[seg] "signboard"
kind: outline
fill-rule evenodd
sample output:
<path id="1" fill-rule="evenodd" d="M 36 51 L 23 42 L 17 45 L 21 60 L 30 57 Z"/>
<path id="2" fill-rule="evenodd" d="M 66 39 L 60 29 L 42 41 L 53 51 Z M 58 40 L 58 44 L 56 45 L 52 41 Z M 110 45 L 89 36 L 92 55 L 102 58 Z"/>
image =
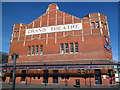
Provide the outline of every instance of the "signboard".
<path id="1" fill-rule="evenodd" d="M 82 28 L 82 23 L 75 23 L 73 24 L 68 24 L 62 25 L 52 26 L 46 27 L 36 28 L 26 29 L 25 35 L 29 35 L 40 34 L 48 33 L 59 32 L 68 31 L 77 30 L 81 30 Z"/>

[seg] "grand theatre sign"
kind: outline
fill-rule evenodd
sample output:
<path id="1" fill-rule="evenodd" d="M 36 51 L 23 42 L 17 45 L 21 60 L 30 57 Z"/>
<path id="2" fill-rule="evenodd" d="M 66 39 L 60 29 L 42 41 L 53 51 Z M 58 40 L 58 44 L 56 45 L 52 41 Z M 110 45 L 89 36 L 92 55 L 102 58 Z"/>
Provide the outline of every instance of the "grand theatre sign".
<path id="1" fill-rule="evenodd" d="M 59 32 L 68 31 L 77 30 L 81 30 L 82 28 L 82 23 L 75 23 L 73 24 L 68 24 L 62 25 L 52 26 L 46 27 L 36 28 L 26 29 L 26 35 L 30 35 L 39 34 L 48 33 Z"/>

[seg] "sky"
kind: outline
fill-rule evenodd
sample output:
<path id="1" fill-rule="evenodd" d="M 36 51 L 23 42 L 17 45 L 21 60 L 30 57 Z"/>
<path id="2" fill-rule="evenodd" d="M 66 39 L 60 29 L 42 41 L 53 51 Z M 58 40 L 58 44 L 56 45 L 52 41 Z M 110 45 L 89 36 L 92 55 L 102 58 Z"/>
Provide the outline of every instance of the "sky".
<path id="1" fill-rule="evenodd" d="M 3 2 L 2 5 L 2 51 L 0 48 L 0 52 L 1 51 L 8 53 L 9 53 L 10 43 L 11 36 L 13 25 L 17 23 L 23 23 L 28 24 L 30 23 L 45 13 L 47 8 L 48 8 L 48 5 L 52 3 L 56 3 L 58 5 L 59 9 L 60 10 L 67 13 L 77 17 L 82 18 L 88 14 L 90 13 L 94 13 L 99 12 L 107 16 L 110 33 L 111 41 L 112 50 L 113 56 L 113 60 L 118 60 L 118 3 L 116 2 Z"/>

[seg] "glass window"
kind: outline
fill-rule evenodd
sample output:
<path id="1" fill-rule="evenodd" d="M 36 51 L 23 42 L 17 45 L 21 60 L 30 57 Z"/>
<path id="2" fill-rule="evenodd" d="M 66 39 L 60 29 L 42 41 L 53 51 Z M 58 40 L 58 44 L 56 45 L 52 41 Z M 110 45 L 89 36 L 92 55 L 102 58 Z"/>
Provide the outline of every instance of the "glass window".
<path id="1" fill-rule="evenodd" d="M 83 68 L 81 72 L 83 74 L 85 74 L 85 70 Z"/>
<path id="2" fill-rule="evenodd" d="M 101 27 L 104 28 L 103 26 L 103 22 L 101 22 Z"/>
<path id="3" fill-rule="evenodd" d="M 107 29 L 107 24 L 105 22 L 105 29 Z"/>
<path id="4" fill-rule="evenodd" d="M 28 46 L 28 56 L 30 56 L 30 51 L 31 53 L 30 49 L 30 46 Z"/>
<path id="5" fill-rule="evenodd" d="M 66 79 L 69 80 L 69 76 L 67 76 Z"/>
<path id="6" fill-rule="evenodd" d="M 95 27 L 94 22 L 91 22 L 92 29 L 96 28 Z"/>
<path id="7" fill-rule="evenodd" d="M 34 55 L 34 46 L 32 46 L 32 55 Z"/>
<path id="8" fill-rule="evenodd" d="M 40 79 L 40 76 L 38 76 L 38 79 Z"/>
<path id="9" fill-rule="evenodd" d="M 38 55 L 38 44 L 36 47 L 36 55 Z"/>
<path id="10" fill-rule="evenodd" d="M 60 45 L 60 53 L 62 53 L 63 55 L 64 51 L 64 44 L 62 42 Z"/>
<path id="11" fill-rule="evenodd" d="M 40 55 L 44 54 L 43 53 L 43 45 L 40 45 Z"/>
<path id="12" fill-rule="evenodd" d="M 69 52 L 68 43 L 65 43 L 65 53 L 68 53 Z"/>
<path id="13" fill-rule="evenodd" d="M 19 36 L 19 31 L 17 31 L 17 36 Z"/>
<path id="14" fill-rule="evenodd" d="M 99 22 L 96 22 L 96 28 L 99 28 Z"/>
<path id="15" fill-rule="evenodd" d="M 73 54 L 74 50 L 73 43 L 70 43 L 70 52 L 72 52 Z"/>
<path id="16" fill-rule="evenodd" d="M 16 35 L 16 31 L 14 31 L 14 38 Z"/>
<path id="17" fill-rule="evenodd" d="M 75 52 L 78 52 L 78 43 L 75 43 Z"/>
<path id="18" fill-rule="evenodd" d="M 64 80 L 64 76 L 62 76 L 61 79 Z"/>
<path id="19" fill-rule="evenodd" d="M 34 79 L 36 79 L 35 75 L 33 78 Z"/>
<path id="20" fill-rule="evenodd" d="M 78 74 L 80 74 L 80 69 L 78 69 Z"/>

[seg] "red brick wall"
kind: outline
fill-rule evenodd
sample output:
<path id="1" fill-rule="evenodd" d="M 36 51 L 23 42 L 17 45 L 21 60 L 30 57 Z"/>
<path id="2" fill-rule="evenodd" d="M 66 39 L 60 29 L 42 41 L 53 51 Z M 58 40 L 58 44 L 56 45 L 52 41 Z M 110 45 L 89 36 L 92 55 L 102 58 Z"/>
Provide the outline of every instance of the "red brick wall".
<path id="1" fill-rule="evenodd" d="M 37 19 L 31 23 L 27 25 L 22 23 L 16 24 L 15 24 L 13 28 L 13 32 L 12 41 L 10 47 L 10 51 L 9 55 L 11 55 L 13 53 L 19 53 L 20 57 L 17 61 L 22 62 L 27 61 L 31 61 L 36 60 L 34 61 L 51 60 L 67 60 L 90 59 L 112 59 L 111 49 L 110 51 L 107 51 L 104 47 L 105 43 L 106 45 L 105 38 L 103 35 L 104 34 L 108 35 L 109 38 L 108 32 L 108 28 L 106 31 L 103 27 L 91 29 L 91 22 L 95 22 L 98 21 L 100 26 L 101 21 L 102 22 L 107 24 L 106 16 L 102 15 L 104 14 L 96 13 L 92 13 L 87 15 L 86 17 L 82 18 L 81 19 L 65 13 L 61 11 L 60 12 L 58 8 L 57 10 L 57 6 L 53 4 L 49 6 L 45 14 L 41 16 Z M 25 30 L 28 28 L 36 28 L 49 26 L 54 25 L 70 24 L 73 23 L 82 23 L 83 29 L 78 31 L 59 32 L 46 34 L 30 35 L 26 36 L 25 34 Z M 60 54 L 60 43 L 72 43 L 70 42 L 75 43 L 73 42 L 78 42 L 79 44 L 79 53 L 74 55 L 75 54 L 67 54 L 69 55 Z M 43 45 L 43 54 L 41 57 L 40 55 L 36 56 L 27 56 L 27 50 L 28 46 L 32 46 L 33 45 Z M 12 62 L 11 59 L 12 58 L 9 58 L 9 62 Z M 15 32 L 17 36 L 15 38 L 14 36 Z M 55 19 L 50 19 L 53 18 Z M 48 55 L 49 54 L 51 55 Z M 55 54 L 57 55 L 54 55 Z"/>
<path id="2" fill-rule="evenodd" d="M 104 34 L 110 39 L 108 28 L 108 24 L 107 21 L 106 16 L 100 13 L 93 13 L 89 14 L 81 19 L 63 12 L 61 11 L 57 8 L 58 6 L 54 4 L 51 4 L 46 11 L 46 13 L 41 16 L 34 21 L 27 25 L 22 23 L 14 24 L 12 35 L 12 41 L 10 47 L 10 51 L 9 55 L 13 54 L 14 53 L 18 53 L 20 57 L 17 60 L 17 62 L 34 61 L 39 61 L 66 60 L 71 60 L 90 59 L 112 59 L 112 52 L 111 50 L 109 51 L 104 48 L 104 46 L 106 43 L 105 39 Z M 44 34 L 29 35 L 25 35 L 25 33 L 26 29 L 33 28 L 45 27 L 49 26 L 62 25 L 67 24 L 71 24 L 74 23 L 82 23 L 82 30 L 69 31 L 65 32 L 59 32 Z M 73 53 L 74 54 L 67 53 L 69 54 L 60 54 L 60 44 L 63 43 L 76 43 L 74 42 L 78 42 L 79 48 L 78 46 L 79 52 L 75 54 Z M 80 77 L 70 77 L 70 79 L 66 82 L 70 85 L 75 85 L 75 79 L 80 79 L 81 86 L 82 85 L 90 85 L 90 79 L 91 81 L 91 85 L 95 85 L 95 78 L 85 78 L 87 79 Z M 40 55 L 28 56 L 27 53 L 28 46 L 32 46 L 32 45 L 36 46 L 37 45 L 43 45 L 43 55 Z M 26 78 L 28 84 L 31 83 L 38 84 L 43 83 L 43 77 L 40 77 L 39 81 L 36 76 L 36 79 L 35 79 L 27 77 Z M 99 22 L 99 24 L 100 28 L 96 28 L 92 29 L 91 26 L 91 22 Z M 40 71 L 34 70 L 29 70 L 28 72 L 29 74 L 36 73 L 42 74 L 43 72 L 41 69 Z M 109 80 L 107 79 L 102 79 L 102 81 L 103 85 L 107 85 L 109 84 Z M 71 74 L 77 73 L 77 69 L 75 70 L 68 70 L 68 73 Z M 65 84 L 65 78 L 63 81 L 60 76 L 59 79 L 59 84 Z M 101 74 L 107 74 L 107 69 L 102 69 L 101 72 Z M 53 83 L 53 79 L 54 78 L 50 77 L 48 79 L 49 82 L 47 82 L 51 84 Z M 17 77 L 16 79 L 16 83 L 20 83 L 20 77 Z M 60 70 L 59 73 L 66 73 L 66 71 L 64 70 Z M 9 82 L 10 77 L 7 77 L 5 82 Z M 10 56 L 8 62 L 12 62 L 11 58 Z M 91 70 L 90 73 L 93 74 L 95 70 Z M 49 73 L 53 73 L 51 69 L 51 72 L 49 69 Z M 85 70 L 86 73 L 89 73 L 88 70 Z M 17 74 L 19 74 L 22 72 L 18 71 Z M 101 21 L 103 23 L 103 27 L 101 23 Z"/>

